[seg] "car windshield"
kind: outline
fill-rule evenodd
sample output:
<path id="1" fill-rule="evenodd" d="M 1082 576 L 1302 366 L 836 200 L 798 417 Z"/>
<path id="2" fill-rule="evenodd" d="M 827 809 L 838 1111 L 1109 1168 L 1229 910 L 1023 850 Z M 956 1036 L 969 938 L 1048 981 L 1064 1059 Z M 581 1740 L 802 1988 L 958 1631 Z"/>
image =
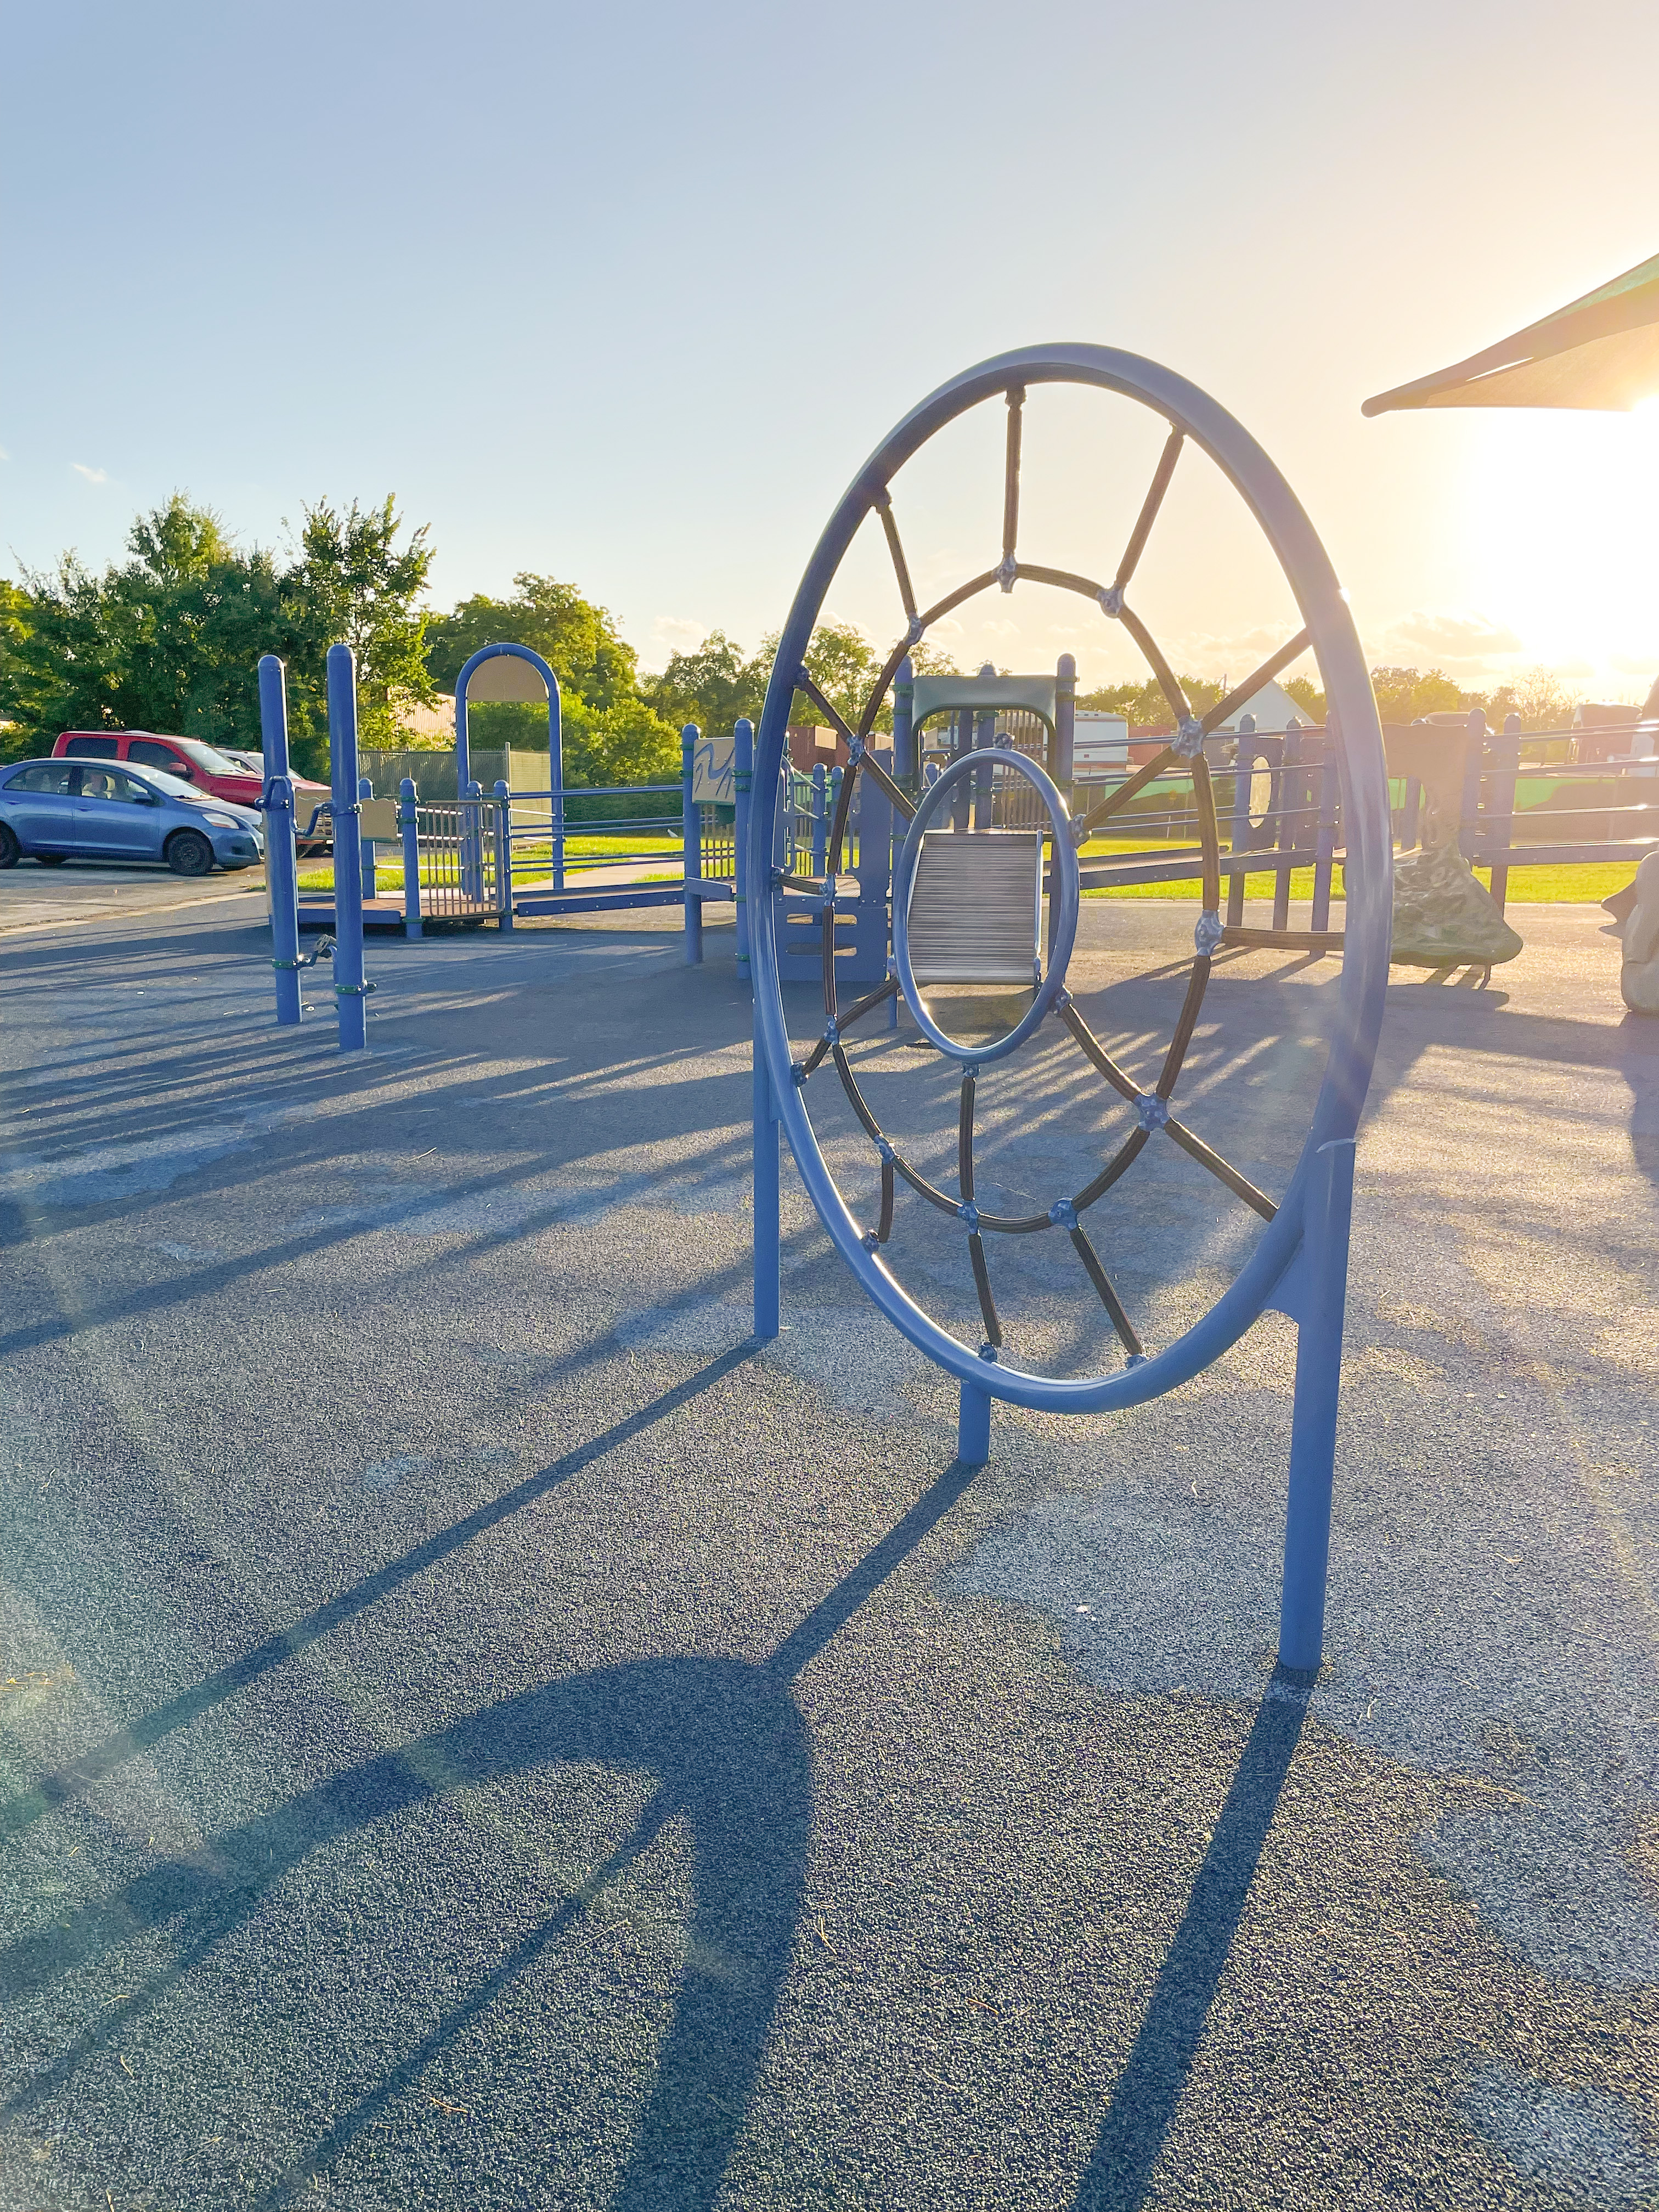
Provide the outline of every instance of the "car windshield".
<path id="1" fill-rule="evenodd" d="M 197 805 L 223 805 L 227 803 L 181 778 L 144 763 L 141 770 L 135 770 L 138 779 L 168 798 Z"/>
<path id="2" fill-rule="evenodd" d="M 208 774 L 215 775 L 235 775 L 248 773 L 239 762 L 202 741 L 185 738 L 175 738 L 172 740 L 194 764 Z"/>

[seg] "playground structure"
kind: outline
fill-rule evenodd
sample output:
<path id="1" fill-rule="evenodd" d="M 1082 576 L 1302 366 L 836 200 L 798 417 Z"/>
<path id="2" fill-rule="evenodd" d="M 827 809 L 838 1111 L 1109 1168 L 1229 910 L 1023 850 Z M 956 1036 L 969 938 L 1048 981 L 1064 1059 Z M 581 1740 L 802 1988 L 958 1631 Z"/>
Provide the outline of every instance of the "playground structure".
<path id="1" fill-rule="evenodd" d="M 786 1133 L 800 1175 L 834 1245 L 879 1310 L 960 1387 L 959 1459 L 977 1465 L 988 1456 L 993 1399 L 1060 1413 L 1113 1411 L 1155 1399 L 1211 1364 L 1270 1306 L 1294 1319 L 1298 1333 L 1279 1646 L 1282 1664 L 1305 1671 L 1321 1663 L 1355 1133 L 1375 1054 L 1389 970 L 1391 881 L 1389 794 L 1376 705 L 1346 604 L 1318 538 L 1273 464 L 1232 417 L 1179 376 L 1138 357 L 1088 345 L 1010 353 L 962 374 L 912 410 L 860 470 L 818 542 L 781 633 L 757 738 L 746 878 L 818 902 L 823 1033 L 801 1060 L 793 1054 L 781 987 L 787 921 L 776 899 L 755 902 L 754 1220 L 756 1334 L 775 1337 L 781 1322 L 780 1137 Z M 1228 941 L 1328 951 L 1326 932 L 1243 931 L 1222 918 L 1220 830 L 1206 741 L 1268 681 L 1311 648 L 1331 707 L 1320 819 L 1340 799 L 1346 870 L 1346 922 L 1336 1030 L 1299 1162 L 1279 1200 L 1260 1190 L 1176 1117 L 1171 1102 L 1201 1007 L 1214 954 Z M 977 593 L 1034 582 L 1090 599 L 1133 637 L 1171 708 L 1174 738 L 1074 819 L 1054 776 L 1012 743 L 961 750 L 922 798 L 905 787 L 904 702 L 895 702 L 896 775 L 871 744 L 878 716 L 911 649 L 934 623 Z M 1186 779 L 1196 842 L 1179 872 L 1200 876 L 1203 893 L 1183 1000 L 1153 1088 L 1136 1083 L 1087 1026 L 1066 984 L 1081 890 L 1097 872 L 1079 869 L 1078 848 L 1162 776 Z M 1251 511 L 1294 594 L 1304 625 L 1242 685 L 1200 718 L 1127 594 L 1187 442 L 1216 462 Z M 1021 436 L 1028 388 L 1051 384 L 1087 386 L 1151 408 L 1169 427 L 1154 477 L 1111 582 L 1028 563 L 1018 556 Z M 1208 1312 L 1164 1349 L 1146 1352 L 1084 1219 L 1161 1134 L 1259 1215 L 1265 1224 L 1244 1266 Z M 1095 1176 L 1034 1217 L 999 1217 L 975 1203 L 975 1091 L 988 1066 L 1011 1057 L 1052 1019 L 1132 1113 L 1132 1126 Z M 1001 557 L 925 611 L 917 606 L 895 515 L 892 479 L 934 434 L 975 404 L 1001 399 L 1007 407 Z M 987 1254 L 988 1238 L 1066 1234 L 1127 1356 L 1121 1370 L 1073 1378 L 1029 1371 L 1006 1358 Z M 854 1025 L 900 992 L 923 1036 L 960 1071 L 956 1194 L 939 1188 L 889 1140 L 845 1049 Z M 854 726 L 834 711 L 804 665 L 814 626 L 854 533 L 876 515 L 890 556 L 905 624 Z M 908 825 L 893 885 L 894 974 L 845 1006 L 835 946 L 848 822 L 858 783 L 876 787 Z M 985 1332 L 981 1345 L 964 1344 L 909 1295 L 886 1263 L 898 1182 L 961 1225 Z M 786 867 L 785 725 L 799 688 L 840 728 L 850 756 L 817 878 Z M 829 1063 L 879 1161 L 879 1214 L 872 1226 L 860 1218 L 836 1181 L 809 1110 L 810 1086 Z M 929 1007 L 929 978 L 1005 994 L 1018 978 L 1030 1002 L 994 1041 L 951 1033 Z"/>

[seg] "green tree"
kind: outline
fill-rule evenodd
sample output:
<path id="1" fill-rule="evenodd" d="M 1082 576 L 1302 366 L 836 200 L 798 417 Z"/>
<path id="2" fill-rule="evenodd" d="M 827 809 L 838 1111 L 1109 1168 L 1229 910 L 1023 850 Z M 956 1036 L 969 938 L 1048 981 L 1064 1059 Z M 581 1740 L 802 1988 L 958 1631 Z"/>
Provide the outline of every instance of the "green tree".
<path id="1" fill-rule="evenodd" d="M 400 550 L 394 504 L 338 511 L 323 503 L 305 511 L 298 559 L 283 568 L 266 549 L 239 549 L 215 514 L 178 492 L 163 506 L 136 518 L 127 541 L 128 559 L 94 575 L 71 551 L 48 574 L 25 576 L 28 621 L 7 644 L 4 674 L 9 756 L 48 748 L 63 728 L 148 728 L 257 749 L 260 738 L 256 667 L 264 653 L 276 653 L 288 665 L 291 759 L 302 773 L 328 772 L 324 654 L 331 642 L 348 642 L 358 654 L 361 735 L 368 744 L 392 738 L 393 702 L 399 695 L 432 696 L 421 651 L 424 618 L 411 608 L 431 562 L 423 530 Z"/>
<path id="2" fill-rule="evenodd" d="M 1372 668 L 1370 674 L 1380 720 L 1388 724 L 1407 724 L 1431 713 L 1455 710 L 1468 704 L 1462 690 L 1437 668 L 1425 673 L 1416 669 L 1386 665 Z"/>
<path id="3" fill-rule="evenodd" d="M 694 653 L 675 653 L 660 675 L 647 678 L 641 686 L 642 696 L 665 721 L 677 728 L 690 721 L 705 730 L 725 732 L 742 716 L 758 721 L 770 668 L 770 657 L 762 653 L 750 659 L 723 632 L 716 629 Z"/>
<path id="4" fill-rule="evenodd" d="M 551 578 L 524 571 L 514 576 L 515 594 L 506 600 L 477 594 L 462 602 L 450 616 L 433 618 L 428 628 L 426 665 L 435 687 L 453 692 L 463 664 L 483 646 L 498 642 L 522 643 L 540 653 L 556 674 L 562 695 L 574 694 L 594 708 L 608 709 L 637 696 L 636 653 L 618 633 L 610 611 L 586 599 L 576 587 Z"/>
<path id="5" fill-rule="evenodd" d="M 330 645 L 349 645 L 357 663 L 359 742 L 369 745 L 394 746 L 398 741 L 397 707 L 401 699 L 431 702 L 437 692 L 427 665 L 426 632 L 430 616 L 414 604 L 425 585 L 434 556 L 426 525 L 412 531 L 405 545 L 397 544 L 402 524 L 391 494 L 379 506 L 338 509 L 323 501 L 303 511 L 299 562 L 283 579 L 284 598 L 305 662 L 307 720 L 313 719 L 324 682 L 324 658 Z M 296 671 L 290 665 L 290 700 Z"/>

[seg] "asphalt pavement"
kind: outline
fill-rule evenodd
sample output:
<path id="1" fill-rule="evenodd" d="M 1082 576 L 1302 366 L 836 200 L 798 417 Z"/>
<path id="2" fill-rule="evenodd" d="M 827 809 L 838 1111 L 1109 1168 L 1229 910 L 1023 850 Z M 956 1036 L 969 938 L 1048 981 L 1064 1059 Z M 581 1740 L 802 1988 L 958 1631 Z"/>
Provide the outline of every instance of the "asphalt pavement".
<path id="1" fill-rule="evenodd" d="M 1272 1316 L 1192 1385 L 1128 1416 L 1073 1421 L 997 1410 L 988 1468 L 956 1466 L 952 1395 L 861 1300 L 786 1170 L 784 1334 L 763 1349 L 748 1335 L 748 1006 L 720 927 L 695 970 L 661 916 L 371 945 L 370 1052 L 342 1059 L 327 1006 L 278 1031 L 264 935 L 234 902 L 23 933 L 9 946 L 0 1066 L 6 1295 L 0 1357 L 0 2208 L 628 2208 L 1633 2207 L 1659 2202 L 1659 1571 L 1653 1466 L 1659 1027 L 1625 1015 L 1598 911 L 1520 909 L 1528 951 L 1486 991 L 1395 984 L 1361 1146 L 1326 1671 L 1311 1693 L 1272 1671 L 1294 1332 Z M 1193 1126 L 1272 1192 L 1289 1177 L 1323 1058 L 1336 963 L 1253 952 L 1221 959 L 1179 1095 Z M 1173 1146 L 1153 1146 L 1101 1204 L 1099 1245 L 1150 1343 L 1200 1312 L 1251 1245 L 1255 1218 Z M 985 1193 L 1032 1199 L 1063 1188 L 1121 1131 L 1124 1111 L 1068 1048 L 1050 1042 L 981 1087 Z M 1190 915 L 1158 901 L 1090 903 L 1073 988 L 1131 1067 L 1156 1067 L 1178 1007 Z M 1098 1304 L 1059 1237 L 992 1249 L 1012 1349 L 1071 1369 L 1116 1358 Z M 953 1154 L 955 1090 L 930 1054 L 877 1024 L 852 1055 L 872 1096 L 925 1165 Z M 939 1216 L 901 1202 L 893 1264 L 950 1326 L 977 1329 L 962 1240 Z M 843 1099 L 816 1075 L 807 1097 L 845 1188 L 872 1204 L 875 1163 Z"/>

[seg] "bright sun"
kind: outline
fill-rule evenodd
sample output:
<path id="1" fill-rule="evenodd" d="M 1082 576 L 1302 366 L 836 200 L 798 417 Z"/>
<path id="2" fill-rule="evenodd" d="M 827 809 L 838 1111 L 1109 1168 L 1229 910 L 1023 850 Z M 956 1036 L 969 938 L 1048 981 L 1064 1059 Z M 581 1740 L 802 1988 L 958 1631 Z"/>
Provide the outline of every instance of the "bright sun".
<path id="1" fill-rule="evenodd" d="M 1474 604 L 1516 629 L 1524 659 L 1550 665 L 1615 694 L 1644 691 L 1659 666 L 1659 398 L 1626 414 L 1538 410 L 1494 410 L 1467 418 L 1480 426 L 1479 446 L 1472 459 L 1470 569 Z"/>

